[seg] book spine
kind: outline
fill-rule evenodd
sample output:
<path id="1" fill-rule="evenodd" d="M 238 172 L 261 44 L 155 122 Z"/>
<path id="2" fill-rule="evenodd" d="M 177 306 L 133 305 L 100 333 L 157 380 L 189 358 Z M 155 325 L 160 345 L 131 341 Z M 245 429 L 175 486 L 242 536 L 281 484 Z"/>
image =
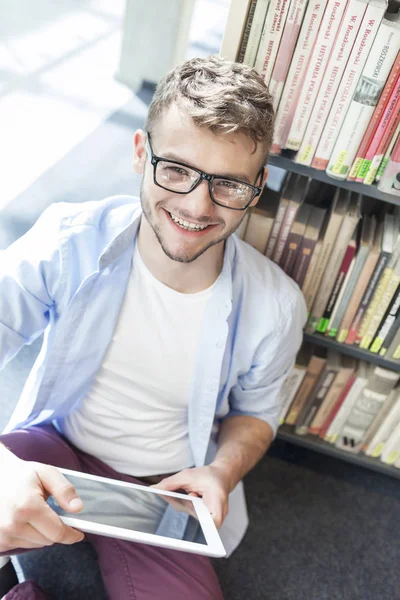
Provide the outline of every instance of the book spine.
<path id="1" fill-rule="evenodd" d="M 322 250 L 322 240 L 318 240 L 315 246 L 305 278 L 301 289 L 303 293 L 308 311 L 310 311 L 316 292 L 314 284 L 313 286 L 315 272 L 318 266 Z"/>
<path id="2" fill-rule="evenodd" d="M 287 239 L 292 225 L 296 217 L 297 212 L 299 207 L 299 203 L 292 203 L 290 202 L 285 214 L 284 218 L 278 237 L 272 258 L 273 261 L 279 265 Z"/>
<path id="3" fill-rule="evenodd" d="M 333 51 L 330 59 L 320 88 L 298 153 L 295 160 L 298 164 L 311 165 L 313 157 L 340 82 L 352 48 L 353 46 L 365 12 L 367 4 L 365 0 L 350 0 L 340 27 Z"/>
<path id="4" fill-rule="evenodd" d="M 319 435 L 324 424 L 328 419 L 341 395 L 346 388 L 353 373 L 352 369 L 340 369 L 335 378 L 313 420 L 310 425 L 308 433 L 315 435 Z"/>
<path id="5" fill-rule="evenodd" d="M 251 0 L 251 2 L 248 13 L 246 25 L 244 31 L 240 48 L 237 60 L 238 63 L 243 63 L 248 43 L 252 26 L 257 0 Z"/>
<path id="6" fill-rule="evenodd" d="M 384 19 L 379 29 L 375 41 L 372 47 L 356 89 L 354 97 L 350 105 L 334 147 L 326 170 L 329 175 L 345 180 L 348 174 L 356 153 L 388 76 L 397 54 L 400 42 L 400 30 L 399 26 L 393 27 L 393 23 L 389 21 L 390 27 Z"/>
<path id="7" fill-rule="evenodd" d="M 379 167 L 390 142 L 394 135 L 398 125 L 400 122 L 400 80 L 399 85 L 397 101 L 392 113 L 389 117 L 377 147 L 369 165 L 363 183 L 366 185 L 371 185 L 374 181 Z"/>
<path id="8" fill-rule="evenodd" d="M 269 0 L 256 0 L 253 19 L 245 53 L 243 63 L 253 68 L 258 50 L 268 8 Z M 254 7 L 252 6 L 250 10 Z"/>
<path id="9" fill-rule="evenodd" d="M 344 303 L 344 297 L 349 295 L 349 290 L 352 286 L 352 278 L 357 264 L 356 257 L 354 257 L 351 263 L 344 280 L 342 287 L 340 291 L 331 316 L 326 330 L 325 335 L 332 337 L 336 337 L 338 331 L 338 327 L 345 311 L 345 307 L 348 305 Z"/>
<path id="10" fill-rule="evenodd" d="M 389 330 L 385 336 L 379 354 L 381 356 L 385 356 L 389 349 L 392 343 L 399 331 L 400 325 L 400 315 L 398 311 L 394 320 L 391 325 Z"/>
<path id="11" fill-rule="evenodd" d="M 355 344 L 359 328 L 370 301 L 378 284 L 380 278 L 390 258 L 390 253 L 382 252 L 379 258 L 371 278 L 364 293 L 363 297 L 351 325 L 345 341 L 346 344 Z"/>
<path id="12" fill-rule="evenodd" d="M 338 397 L 336 402 L 332 408 L 328 416 L 323 423 L 320 429 L 319 436 L 323 440 L 328 441 L 327 434 L 332 424 L 339 412 L 343 404 L 352 390 L 354 385 L 357 380 L 356 375 L 352 375 L 347 382 L 343 389 L 340 393 Z"/>
<path id="13" fill-rule="evenodd" d="M 358 377 L 347 394 L 333 419 L 329 428 L 324 437 L 324 440 L 332 444 L 336 442 L 342 428 L 355 403 L 362 392 L 367 382 L 365 378 Z"/>
<path id="14" fill-rule="evenodd" d="M 219 54 L 225 58 L 232 61 L 236 61 L 240 48 L 244 29 L 246 24 L 249 7 L 252 0 L 231 0 L 227 21 Z"/>
<path id="15" fill-rule="evenodd" d="M 287 203 L 283 202 L 280 202 L 268 242 L 265 254 L 268 258 L 272 259 L 273 254 L 282 224 L 284 219 L 285 213 L 287 209 Z"/>
<path id="16" fill-rule="evenodd" d="M 392 152 L 397 140 L 400 136 L 400 122 L 399 122 L 393 137 L 389 144 L 389 145 L 379 167 L 376 176 L 376 180 L 379 182 L 383 174 L 392 154 Z"/>
<path id="17" fill-rule="evenodd" d="M 268 12 L 266 18 L 254 67 L 257 72 L 263 77 L 267 86 L 271 76 L 279 46 L 288 11 L 290 0 L 271 0 Z"/>
<path id="18" fill-rule="evenodd" d="M 363 348 L 365 348 L 365 342 L 364 338 L 369 330 L 369 326 L 375 313 L 378 309 L 379 305 L 382 301 L 383 295 L 392 275 L 393 271 L 390 267 L 386 267 L 383 272 L 378 281 L 375 290 L 367 307 L 356 336 L 355 343 L 359 345 L 364 340 Z"/>
<path id="19" fill-rule="evenodd" d="M 286 274 L 290 275 L 295 261 L 297 252 L 300 244 L 303 237 L 301 234 L 295 233 L 291 231 L 287 239 L 279 264 L 282 269 Z"/>
<path id="20" fill-rule="evenodd" d="M 391 157 L 383 175 L 378 185 L 378 189 L 385 192 L 400 196 L 400 134 L 399 134 L 392 153 Z"/>
<path id="21" fill-rule="evenodd" d="M 299 416 L 296 423 L 295 433 L 298 435 L 306 435 L 312 422 L 326 395 L 329 389 L 332 384 L 336 374 L 335 370 L 327 369 L 322 377 L 320 385 L 313 398 L 310 404 L 305 406 L 302 412 Z"/>
<path id="22" fill-rule="evenodd" d="M 354 243 L 348 245 L 346 250 L 335 282 L 322 317 L 319 322 L 317 329 L 318 332 L 322 333 L 326 333 L 336 302 L 337 301 L 346 277 L 355 256 L 356 247 Z"/>
<path id="23" fill-rule="evenodd" d="M 386 339 L 395 320 L 400 312 L 400 286 L 399 286 L 382 320 L 382 322 L 378 330 L 375 338 L 371 346 L 370 351 L 374 353 L 378 353 L 381 350 L 382 346 Z"/>
<path id="24" fill-rule="evenodd" d="M 314 44 L 317 37 L 322 19 L 328 0 L 314 0 L 308 4 L 289 70 L 283 89 L 276 118 L 271 153 L 278 154 L 286 141 L 288 132 L 293 118 L 295 108 Z"/>
<path id="25" fill-rule="evenodd" d="M 356 180 L 370 143 L 374 135 L 379 123 L 396 83 L 396 81 L 400 73 L 400 52 L 396 59 L 375 109 L 369 123 L 358 150 L 347 178 L 349 180 Z"/>
<path id="26" fill-rule="evenodd" d="M 283 387 L 282 392 L 282 406 L 279 418 L 279 425 L 283 424 L 288 411 L 295 396 L 304 378 L 306 372 L 306 368 L 300 368 L 295 364 L 292 371 L 289 375 Z"/>
<path id="27" fill-rule="evenodd" d="M 321 374 L 326 360 L 313 356 L 312 356 L 309 363 L 304 379 L 296 395 L 285 420 L 285 423 L 289 425 L 294 425 L 303 407 L 313 390 Z"/>
<path id="28" fill-rule="evenodd" d="M 334 43 L 343 14 L 348 0 L 333 0 L 327 7 L 316 43 L 315 47 L 311 56 L 306 78 L 299 97 L 298 103 L 293 120 L 285 146 L 289 149 L 297 151 L 300 147 L 311 113 L 326 67 L 332 47 Z"/>
<path id="29" fill-rule="evenodd" d="M 310 263 L 314 249 L 316 244 L 316 240 L 306 239 L 308 238 L 303 238 L 299 248 L 294 266 L 291 275 L 293 279 L 299 286 L 301 288 L 304 282 Z"/>
<path id="30" fill-rule="evenodd" d="M 271 78 L 269 84 L 269 91 L 273 98 L 273 106 L 275 111 L 277 110 L 288 71 L 298 37 L 305 10 L 307 4 L 307 0 L 292 0 L 290 5 L 286 22 Z"/>
<path id="31" fill-rule="evenodd" d="M 366 11 L 349 59 L 329 114 L 312 162 L 312 167 L 322 170 L 326 169 L 337 138 L 347 111 L 363 69 L 383 15 L 383 8 L 369 3 Z"/>

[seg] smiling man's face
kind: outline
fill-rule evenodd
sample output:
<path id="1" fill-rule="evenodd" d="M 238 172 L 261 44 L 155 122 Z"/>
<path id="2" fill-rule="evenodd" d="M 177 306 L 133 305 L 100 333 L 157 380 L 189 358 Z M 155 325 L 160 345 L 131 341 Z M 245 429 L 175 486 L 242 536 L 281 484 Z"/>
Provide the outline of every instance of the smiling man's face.
<path id="1" fill-rule="evenodd" d="M 137 173 L 143 174 L 141 189 L 141 200 L 144 217 L 154 233 L 165 254 L 172 260 L 187 263 L 194 261 L 210 248 L 219 244 L 223 252 L 223 242 L 237 229 L 245 215 L 246 211 L 232 210 L 215 204 L 211 200 L 207 181 L 202 181 L 197 188 L 188 194 L 179 194 L 168 191 L 155 185 L 153 177 L 153 167 L 146 152 L 145 145 L 146 135 L 141 131 L 137 131 L 134 138 L 134 168 Z M 156 156 L 177 161 L 211 174 L 233 177 L 253 185 L 263 185 L 268 174 L 260 184 L 259 175 L 263 160 L 264 150 L 259 143 L 254 153 L 254 143 L 251 138 L 241 133 L 217 135 L 203 128 L 196 127 L 191 118 L 173 104 L 164 114 L 152 133 L 151 139 L 152 149 Z M 255 197 L 251 206 L 257 203 L 259 197 Z"/>

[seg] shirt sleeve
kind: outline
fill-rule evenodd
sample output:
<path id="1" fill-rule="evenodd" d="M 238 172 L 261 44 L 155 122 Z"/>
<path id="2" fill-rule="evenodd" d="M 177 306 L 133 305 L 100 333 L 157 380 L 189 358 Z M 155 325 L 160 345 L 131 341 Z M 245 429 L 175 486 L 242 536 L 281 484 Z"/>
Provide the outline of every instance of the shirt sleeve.
<path id="1" fill-rule="evenodd" d="M 307 317 L 305 302 L 302 293 L 298 292 L 292 302 L 286 304 L 281 315 L 280 324 L 272 338 L 268 337 L 260 344 L 255 353 L 251 369 L 246 373 L 240 376 L 237 383 L 230 393 L 230 411 L 227 416 L 239 415 L 256 417 L 268 423 L 271 427 L 275 435 L 277 431 L 281 401 L 280 395 L 283 384 L 294 364 L 296 356 L 302 342 L 303 330 Z"/>
<path id="2" fill-rule="evenodd" d="M 61 262 L 59 224 L 57 205 L 51 205 L 41 216 L 32 228 L 24 235 L 6 249 L 0 253 L 0 369 L 15 356 L 23 345 L 32 343 L 45 329 L 48 323 L 56 292 L 60 282 Z"/>

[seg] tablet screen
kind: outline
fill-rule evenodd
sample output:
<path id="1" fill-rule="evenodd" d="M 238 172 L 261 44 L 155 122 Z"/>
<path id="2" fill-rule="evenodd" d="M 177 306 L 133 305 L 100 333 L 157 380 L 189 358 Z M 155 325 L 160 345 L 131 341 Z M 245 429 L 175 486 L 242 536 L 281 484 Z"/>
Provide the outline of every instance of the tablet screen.
<path id="1" fill-rule="evenodd" d="M 70 513 L 64 510 L 56 504 L 53 498 L 49 498 L 49 503 L 58 515 L 103 524 L 146 533 L 157 534 L 158 528 L 167 506 L 170 505 L 174 511 L 187 513 L 198 522 L 197 514 L 193 503 L 190 498 L 184 499 L 148 492 L 128 486 L 115 485 L 109 482 L 85 478 L 64 473 L 65 477 L 73 484 L 84 505 L 83 510 L 79 513 Z M 206 545 L 206 541 L 201 534 L 196 541 Z M 165 536 L 173 538 L 172 532 L 167 532 Z"/>

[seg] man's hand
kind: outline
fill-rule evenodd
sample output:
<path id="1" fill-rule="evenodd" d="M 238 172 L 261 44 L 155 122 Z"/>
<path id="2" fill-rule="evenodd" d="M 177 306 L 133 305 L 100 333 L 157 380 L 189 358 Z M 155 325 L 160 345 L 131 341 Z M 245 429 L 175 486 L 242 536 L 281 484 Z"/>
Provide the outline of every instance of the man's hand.
<path id="1" fill-rule="evenodd" d="M 228 512 L 228 503 L 229 487 L 225 476 L 222 470 L 215 466 L 211 465 L 202 467 L 186 469 L 172 476 L 166 478 L 153 487 L 161 490 L 174 491 L 184 491 L 190 495 L 194 495 L 202 498 L 212 516 L 216 527 L 220 528 Z"/>

